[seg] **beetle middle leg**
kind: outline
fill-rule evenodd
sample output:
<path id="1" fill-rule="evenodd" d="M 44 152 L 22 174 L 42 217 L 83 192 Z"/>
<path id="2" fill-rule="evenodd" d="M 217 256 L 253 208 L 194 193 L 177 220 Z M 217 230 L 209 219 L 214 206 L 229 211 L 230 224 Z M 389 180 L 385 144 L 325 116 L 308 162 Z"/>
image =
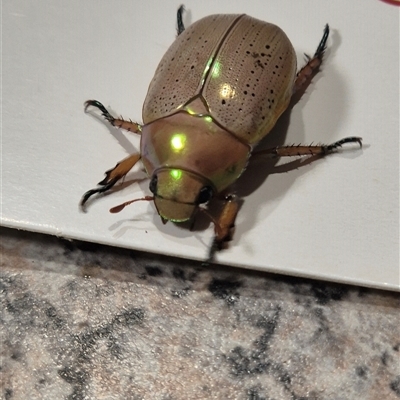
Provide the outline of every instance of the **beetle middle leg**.
<path id="1" fill-rule="evenodd" d="M 96 100 L 89 100 L 84 103 L 85 107 L 85 111 L 86 113 L 89 106 L 93 106 L 97 108 L 101 111 L 102 115 L 107 121 L 111 123 L 112 126 L 126 130 L 134 133 L 141 134 L 142 126 L 139 124 L 130 120 L 124 120 L 122 117 L 118 118 L 113 117 L 109 112 L 104 106 L 103 104 Z"/>

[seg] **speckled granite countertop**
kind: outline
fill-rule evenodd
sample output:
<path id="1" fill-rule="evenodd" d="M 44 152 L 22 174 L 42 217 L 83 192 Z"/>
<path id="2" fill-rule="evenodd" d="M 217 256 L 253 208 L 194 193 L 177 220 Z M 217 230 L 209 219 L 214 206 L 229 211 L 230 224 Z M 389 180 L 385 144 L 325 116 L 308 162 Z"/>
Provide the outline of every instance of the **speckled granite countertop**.
<path id="1" fill-rule="evenodd" d="M 324 283 L 217 266 L 202 267 L 200 263 L 79 242 L 70 242 L 52 237 L 3 229 L 1 239 L 1 373 L 2 399 L 269 399 L 323 400 L 334 399 L 400 399 L 400 294 Z"/>

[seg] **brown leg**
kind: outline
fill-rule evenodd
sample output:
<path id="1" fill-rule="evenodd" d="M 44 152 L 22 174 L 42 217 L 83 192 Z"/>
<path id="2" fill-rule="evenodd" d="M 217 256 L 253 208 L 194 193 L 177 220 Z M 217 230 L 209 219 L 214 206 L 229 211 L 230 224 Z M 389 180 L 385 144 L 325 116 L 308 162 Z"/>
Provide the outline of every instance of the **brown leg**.
<path id="1" fill-rule="evenodd" d="M 358 137 L 348 137 L 337 141 L 329 145 L 311 145 L 307 146 L 303 145 L 293 145 L 278 147 L 257 151 L 253 153 L 253 156 L 264 155 L 271 155 L 279 157 L 304 156 L 322 155 L 326 155 L 330 154 L 334 152 L 344 144 L 349 143 L 358 143 L 361 148 L 362 146 L 362 138 Z"/>
<path id="2" fill-rule="evenodd" d="M 123 119 L 122 117 L 118 118 L 114 118 L 108 111 L 103 104 L 95 100 L 89 100 L 85 102 L 85 112 L 87 112 L 88 107 L 91 106 L 97 107 L 102 113 L 103 117 L 115 127 L 123 129 L 134 133 L 141 134 L 142 126 L 139 124 L 130 120 L 128 121 Z"/>
<path id="3" fill-rule="evenodd" d="M 326 44 L 329 34 L 329 27 L 330 26 L 326 25 L 324 31 L 323 36 L 313 57 L 312 58 L 307 55 L 305 55 L 308 62 L 305 66 L 298 71 L 296 79 L 294 85 L 293 94 L 300 90 L 304 89 L 304 86 L 306 86 L 318 70 L 322 62 L 323 58 L 326 48 Z"/>
<path id="4" fill-rule="evenodd" d="M 106 177 L 97 185 L 101 185 L 101 187 L 87 191 L 83 196 L 80 203 L 81 207 L 83 207 L 87 200 L 93 195 L 97 193 L 102 193 L 107 191 L 113 187 L 117 182 L 127 174 L 140 159 L 141 157 L 140 153 L 135 153 L 126 158 L 122 160 L 112 169 L 106 171 Z"/>
<path id="5" fill-rule="evenodd" d="M 213 218 L 207 211 L 206 213 L 212 220 L 214 223 L 214 230 L 215 234 L 212 245 L 210 249 L 208 258 L 206 263 L 211 262 L 214 256 L 216 251 L 221 250 L 224 246 L 225 243 L 231 240 L 234 232 L 234 226 L 235 220 L 239 210 L 240 205 L 238 200 L 235 195 L 226 195 L 224 201 L 221 211 L 218 218 Z"/>
<path id="6" fill-rule="evenodd" d="M 234 224 L 237 214 L 239 210 L 239 203 L 237 198 L 233 195 L 227 195 L 224 200 L 224 202 L 221 213 L 216 221 L 217 223 L 215 226 L 215 239 L 218 244 L 222 245 L 223 243 L 231 240 L 234 232 Z"/>

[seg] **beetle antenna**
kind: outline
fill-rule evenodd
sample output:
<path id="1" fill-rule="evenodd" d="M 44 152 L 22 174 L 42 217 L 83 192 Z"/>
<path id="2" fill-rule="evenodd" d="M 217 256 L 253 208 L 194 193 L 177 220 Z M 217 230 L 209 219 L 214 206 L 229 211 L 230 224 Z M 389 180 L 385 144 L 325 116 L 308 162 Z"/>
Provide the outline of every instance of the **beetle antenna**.
<path id="1" fill-rule="evenodd" d="M 112 213 L 117 213 L 123 210 L 126 206 L 138 201 L 150 201 L 154 200 L 154 197 L 152 196 L 144 196 L 146 197 L 136 199 L 129 201 L 123 203 L 110 209 L 109 211 Z"/>

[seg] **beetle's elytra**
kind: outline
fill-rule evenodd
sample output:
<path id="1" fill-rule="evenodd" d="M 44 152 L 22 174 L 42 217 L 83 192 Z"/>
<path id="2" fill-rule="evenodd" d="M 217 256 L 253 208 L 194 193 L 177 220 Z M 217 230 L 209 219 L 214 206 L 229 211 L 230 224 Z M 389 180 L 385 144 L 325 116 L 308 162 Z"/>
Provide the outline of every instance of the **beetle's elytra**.
<path id="1" fill-rule="evenodd" d="M 215 225 L 215 243 L 218 248 L 231 236 L 231 232 L 238 209 L 237 201 L 234 195 L 226 195 L 226 190 L 244 171 L 255 144 L 270 132 L 279 117 L 288 106 L 294 93 L 302 90 L 321 65 L 330 28 L 326 25 L 322 39 L 313 57 L 308 57 L 306 65 L 296 73 L 296 56 L 292 45 L 284 32 L 278 26 L 244 15 L 212 15 L 199 20 L 185 30 L 182 21 L 183 6 L 177 13 L 178 27 L 178 36 L 162 59 L 150 84 L 143 108 L 143 125 L 113 117 L 99 101 L 90 100 L 85 103 L 85 108 L 95 105 L 112 125 L 141 135 L 140 152 L 130 155 L 106 173 L 105 179 L 100 182 L 100 186 L 85 193 L 81 202 L 82 206 L 92 194 L 105 192 L 115 185 L 141 159 L 150 180 L 149 188 L 153 195 L 130 201 L 113 208 L 110 212 L 120 212 L 126 205 L 139 200 L 153 201 L 163 221 L 181 222 L 194 218 L 196 211 L 206 212 Z M 344 143 L 355 142 L 361 146 L 361 137 L 348 137 L 329 145 L 307 146 L 286 146 L 266 151 L 277 156 L 306 156 L 331 153 Z M 212 198 L 221 196 L 224 191 L 222 213 L 216 217 L 212 216 L 204 205 Z"/>

